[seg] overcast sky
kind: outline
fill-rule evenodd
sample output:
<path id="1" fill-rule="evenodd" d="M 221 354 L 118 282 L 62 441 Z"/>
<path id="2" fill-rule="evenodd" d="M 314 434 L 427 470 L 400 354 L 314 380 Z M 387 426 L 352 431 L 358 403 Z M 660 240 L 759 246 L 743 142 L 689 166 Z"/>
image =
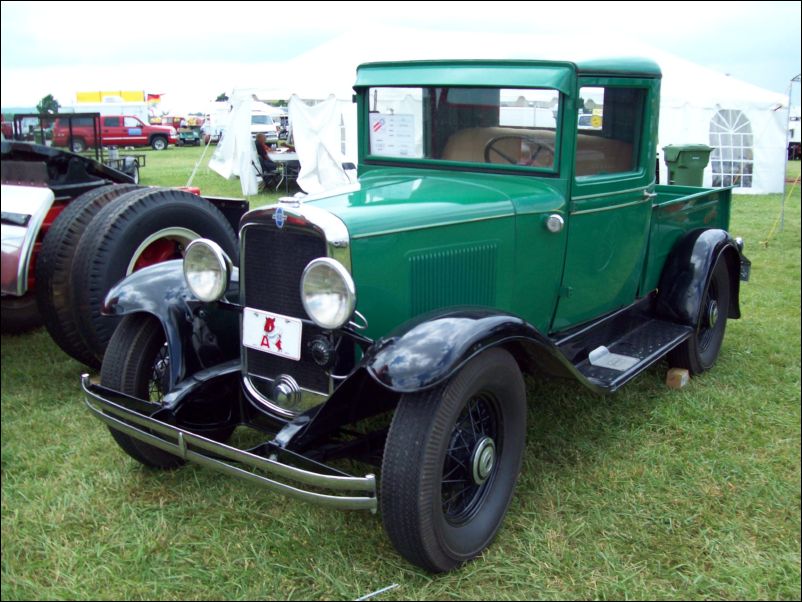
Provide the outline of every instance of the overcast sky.
<path id="1" fill-rule="evenodd" d="M 800 2 L 328 2 L 92 2 L 2 2 L 2 7 L 2 78 L 0 92 L 2 107 L 34 106 L 45 94 L 52 93 L 63 105 L 73 103 L 76 91 L 123 88 L 165 94 L 165 105 L 185 110 L 202 109 L 209 98 L 234 86 L 264 87 L 266 80 L 282 74 L 257 68 L 264 63 L 288 60 L 350 31 L 354 35 L 378 25 L 420 29 L 532 35 L 532 58 L 538 58 L 537 35 L 579 36 L 597 41 L 600 56 L 605 56 L 604 41 L 610 37 L 642 42 L 767 89 L 787 94 L 790 79 L 800 73 Z M 431 58 L 447 57 L 447 49 L 432 47 Z M 482 58 L 482 35 L 477 35 L 476 58 Z M 416 43 L 416 39 L 399 39 L 399 47 Z M 795 84 L 795 103 L 799 103 L 799 84 Z"/>

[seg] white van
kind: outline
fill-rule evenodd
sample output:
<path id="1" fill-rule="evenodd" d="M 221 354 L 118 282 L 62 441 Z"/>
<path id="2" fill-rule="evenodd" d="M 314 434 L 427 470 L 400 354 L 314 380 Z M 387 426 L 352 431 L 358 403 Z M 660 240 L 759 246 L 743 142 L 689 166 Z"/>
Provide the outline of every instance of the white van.
<path id="1" fill-rule="evenodd" d="M 267 143 L 278 143 L 279 125 L 273 118 L 277 110 L 264 103 L 255 102 L 252 110 L 251 121 L 251 134 L 253 138 L 259 133 L 264 133 Z"/>

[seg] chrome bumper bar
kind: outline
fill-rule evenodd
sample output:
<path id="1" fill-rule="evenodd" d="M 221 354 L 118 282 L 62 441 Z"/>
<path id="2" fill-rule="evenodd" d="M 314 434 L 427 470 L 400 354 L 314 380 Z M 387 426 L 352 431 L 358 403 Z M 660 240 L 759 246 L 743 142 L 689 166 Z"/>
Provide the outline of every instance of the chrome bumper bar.
<path id="1" fill-rule="evenodd" d="M 81 379 L 81 385 L 84 392 L 86 404 L 90 411 L 109 426 L 129 436 L 186 460 L 235 476 L 246 479 L 272 490 L 304 500 L 341 509 L 377 510 L 376 483 L 375 475 L 369 474 L 364 477 L 354 477 L 323 474 L 306 470 L 271 459 L 262 457 L 209 439 L 135 412 L 103 396 L 91 382 L 88 375 L 84 374 Z M 348 493 L 342 495 L 321 493 L 298 488 L 253 472 L 245 467 L 319 489 Z M 354 496 L 354 492 L 366 494 Z"/>

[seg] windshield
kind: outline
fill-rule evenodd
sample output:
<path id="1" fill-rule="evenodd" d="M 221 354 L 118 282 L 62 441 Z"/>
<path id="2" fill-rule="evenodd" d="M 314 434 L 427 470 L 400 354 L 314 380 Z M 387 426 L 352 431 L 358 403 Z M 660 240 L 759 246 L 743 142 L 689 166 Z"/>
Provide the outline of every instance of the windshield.
<path id="1" fill-rule="evenodd" d="M 274 123 L 272 118 L 268 115 L 252 115 L 251 123 L 255 125 L 273 125 Z"/>
<path id="2" fill-rule="evenodd" d="M 414 159 L 490 164 L 495 168 L 554 170 L 557 138 L 556 132 L 560 106 L 559 91 L 547 89 L 453 88 L 378 87 L 369 89 L 369 153 L 372 157 Z"/>

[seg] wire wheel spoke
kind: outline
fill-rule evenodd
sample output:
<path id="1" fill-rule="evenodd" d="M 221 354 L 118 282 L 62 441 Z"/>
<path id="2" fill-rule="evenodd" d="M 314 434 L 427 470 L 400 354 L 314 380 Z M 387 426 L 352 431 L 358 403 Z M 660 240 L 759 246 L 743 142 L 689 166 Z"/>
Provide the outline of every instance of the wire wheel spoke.
<path id="1" fill-rule="evenodd" d="M 488 438 L 498 441 L 498 431 L 494 400 L 486 395 L 478 395 L 469 399 L 456 421 L 451 435 L 442 470 L 441 490 L 442 510 L 448 522 L 455 525 L 464 523 L 469 520 L 480 506 L 492 478 L 477 482 L 474 465 L 479 442 Z"/>
<path id="2" fill-rule="evenodd" d="M 169 373 L 169 354 L 166 342 L 160 349 L 154 360 L 148 384 L 148 390 L 149 400 L 153 402 L 159 402 L 163 401 L 166 388 L 166 383 Z"/>

